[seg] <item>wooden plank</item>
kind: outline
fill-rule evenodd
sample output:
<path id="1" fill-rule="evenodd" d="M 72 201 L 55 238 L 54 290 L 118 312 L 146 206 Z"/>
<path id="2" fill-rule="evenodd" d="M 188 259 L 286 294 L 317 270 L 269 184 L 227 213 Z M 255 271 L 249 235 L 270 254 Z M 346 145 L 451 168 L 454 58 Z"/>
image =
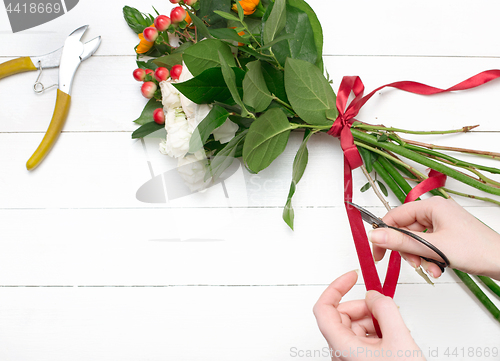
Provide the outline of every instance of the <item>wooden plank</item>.
<path id="1" fill-rule="evenodd" d="M 359 267 L 345 212 L 340 206 L 332 208 L 296 208 L 295 231 L 291 231 L 281 219 L 281 208 L 191 208 L 169 209 L 162 208 L 144 209 L 66 209 L 0 210 L 2 225 L 0 232 L 0 285 L 47 286 L 99 285 L 254 285 L 327 284 L 334 276 Z M 483 207 L 473 207 L 467 209 L 498 231 L 498 209 Z M 408 264 L 403 264 L 400 282 L 404 284 L 425 283 Z M 454 283 L 458 281 L 451 272 L 447 272 L 437 283 Z M 377 266 L 383 280 L 387 266 L 386 260 Z M 386 212 L 381 207 L 369 209 L 380 216 Z"/>
<path id="2" fill-rule="evenodd" d="M 175 178 L 168 178 L 167 188 L 151 189 L 151 194 L 161 196 L 167 193 L 168 205 L 160 199 L 160 203 L 152 205 L 178 208 L 191 207 L 283 207 L 289 190 L 293 159 L 301 141 L 301 134 L 293 134 L 286 150 L 269 168 L 256 175 L 251 175 L 241 167 L 225 182 L 228 199 L 221 184 L 215 185 L 203 193 L 197 193 L 174 199 L 176 186 L 185 187 L 183 181 L 177 177 L 177 161 L 158 152 L 159 139 L 149 138 L 145 141 L 147 153 L 139 140 L 130 140 L 130 133 L 123 132 L 105 133 L 69 133 L 63 132 L 52 151 L 39 168 L 33 172 L 26 172 L 25 163 L 41 140 L 42 133 L 0 133 L 0 162 L 3 166 L 0 181 L 3 185 L 0 190 L 3 208 L 84 208 L 149 207 L 153 204 L 138 201 L 136 194 L 139 189 L 152 179 L 149 163 L 155 177 L 167 173 Z M 294 197 L 294 206 L 341 206 L 343 198 L 342 156 L 338 141 L 322 133 L 314 138 L 309 145 L 309 165 Z M 455 137 L 467 137 L 468 144 L 459 141 L 459 145 L 486 150 L 497 150 L 496 133 L 472 133 Z M 358 191 L 367 182 L 360 170 L 355 170 L 354 175 L 355 200 L 364 205 L 379 206 L 380 202 L 371 191 L 362 194 Z M 477 195 L 483 194 L 470 187 L 450 181 L 453 188 Z M 477 200 L 459 200 L 464 205 L 478 206 Z M 481 162 L 493 166 L 498 166 L 495 161 L 481 160 Z M 444 144 L 458 144 L 446 137 Z M 391 195 L 390 202 L 393 206 L 399 204 Z M 492 175 L 493 179 L 500 180 L 498 176 Z M 420 170 L 425 172 L 425 168 L 420 166 Z"/>
<path id="3" fill-rule="evenodd" d="M 494 40 L 485 41 L 485 34 L 497 34 L 500 30 L 496 17 L 499 9 L 498 2 L 491 0 L 482 2 L 480 7 L 465 0 L 453 1 L 402 3 L 396 0 L 387 0 L 375 2 L 365 1 L 329 1 L 312 0 L 308 1 L 315 10 L 322 24 L 326 40 L 324 53 L 332 55 L 441 56 L 500 56 L 500 51 Z M 0 56 L 40 55 L 60 47 L 65 38 L 76 26 L 86 23 L 91 24 L 86 39 L 101 35 L 105 38 L 98 52 L 99 55 L 130 55 L 139 39 L 128 27 L 123 19 L 122 9 L 125 4 L 135 7 L 144 12 L 155 13 L 151 6 L 168 15 L 172 4 L 159 0 L 152 0 L 145 3 L 139 0 L 129 0 L 124 3 L 113 1 L 101 2 L 97 10 L 95 2 L 81 2 L 71 11 L 58 19 L 23 32 L 12 34 L 5 12 L 1 11 L 2 17 L 0 24 L 0 43 L 5 44 L 0 51 Z"/>
<path id="4" fill-rule="evenodd" d="M 0 314 L 0 357 L 7 360 L 20 359 L 28 361 L 90 360 L 115 360 L 134 361 L 139 359 L 188 361 L 200 358 L 217 361 L 266 359 L 281 360 L 311 359 L 324 360 L 331 359 L 317 354 L 327 346 L 317 327 L 311 309 L 326 285 L 299 287 L 204 287 L 110 288 L 0 288 L 2 307 Z M 396 299 L 404 319 L 428 360 L 442 360 L 445 348 L 498 347 L 500 332 L 497 323 L 484 313 L 459 285 L 446 284 L 434 288 L 423 285 L 401 285 Z M 356 286 L 345 299 L 363 298 L 365 292 L 361 286 Z M 298 351 L 318 350 L 314 358 L 298 357 Z M 441 357 L 427 357 L 437 347 Z M 473 360 L 466 356 L 456 360 Z M 441 327 L 428 327 L 437 324 Z"/>
<path id="5" fill-rule="evenodd" d="M 369 123 L 418 130 L 448 130 L 470 125 L 481 124 L 480 131 L 500 131 L 496 117 L 496 95 L 500 90 L 500 81 L 494 81 L 477 89 L 433 96 L 420 96 L 393 89 L 385 89 L 376 94 L 362 109 L 357 119 Z M 78 70 L 74 83 L 71 107 L 67 122 L 64 127 L 64 131 L 133 131 L 138 127 L 132 121 L 138 117 L 147 101 L 140 93 L 140 84 L 133 79 L 131 74 L 136 66 L 134 56 L 101 56 L 88 59 Z M 325 65 L 333 81 L 333 89 L 337 92 L 343 75 L 359 75 L 365 84 L 366 93 L 382 85 L 401 80 L 412 80 L 443 88 L 449 87 L 479 72 L 496 67 L 496 59 L 474 58 L 461 58 L 369 57 L 355 56 L 351 57 L 327 56 L 325 60 Z M 36 73 L 24 73 L 1 80 L 0 89 L 9 91 L 8 100 L 2 104 L 0 111 L 0 132 L 45 132 L 50 121 L 55 103 L 55 90 L 49 90 L 41 96 L 31 90 L 36 77 Z M 49 69 L 43 72 L 42 82 L 47 86 L 57 83 L 58 75 L 57 70 Z"/>

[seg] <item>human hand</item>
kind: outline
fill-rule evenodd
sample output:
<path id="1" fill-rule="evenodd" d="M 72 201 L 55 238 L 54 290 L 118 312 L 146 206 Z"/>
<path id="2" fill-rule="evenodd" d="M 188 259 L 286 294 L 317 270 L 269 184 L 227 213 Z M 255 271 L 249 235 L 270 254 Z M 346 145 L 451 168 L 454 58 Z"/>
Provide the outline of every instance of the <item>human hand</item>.
<path id="1" fill-rule="evenodd" d="M 425 200 L 408 203 L 393 209 L 383 217 L 383 221 L 390 226 L 407 229 L 427 240 L 443 252 L 449 258 L 450 266 L 468 273 L 487 276 L 500 280 L 500 235 L 482 223 L 453 200 L 440 197 L 433 197 Z M 373 252 L 375 260 L 381 260 L 387 249 L 399 251 L 403 257 L 415 268 L 421 265 L 429 273 L 435 278 L 441 276 L 441 271 L 437 265 L 421 259 L 420 256 L 435 259 L 441 261 L 440 257 L 427 247 L 400 232 L 394 230 L 378 228 L 370 232 L 368 238 L 373 244 Z M 426 228 L 427 232 L 423 233 Z"/>
<path id="2" fill-rule="evenodd" d="M 394 301 L 389 297 L 383 295 L 376 291 L 368 291 L 364 300 L 357 300 L 340 303 L 341 299 L 355 284 L 357 280 L 357 273 L 352 271 L 336 279 L 323 293 L 315 305 L 313 310 L 320 330 L 328 343 L 332 360 L 353 361 L 377 360 L 420 361 L 425 360 L 423 353 L 413 339 L 402 318 Z M 371 314 L 378 320 L 382 335 L 382 339 L 377 336 Z"/>

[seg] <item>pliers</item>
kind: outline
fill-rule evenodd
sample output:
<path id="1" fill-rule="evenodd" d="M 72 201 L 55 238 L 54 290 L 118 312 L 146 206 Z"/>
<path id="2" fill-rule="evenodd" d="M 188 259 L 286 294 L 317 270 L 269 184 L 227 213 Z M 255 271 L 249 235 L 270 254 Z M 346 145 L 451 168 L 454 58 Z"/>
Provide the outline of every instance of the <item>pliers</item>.
<path id="1" fill-rule="evenodd" d="M 23 57 L 11 60 L 4 63 L 0 64 L 0 79 L 22 72 L 40 70 L 47 68 L 55 68 L 59 67 L 59 77 L 57 95 L 55 107 L 52 119 L 46 132 L 39 146 L 27 162 L 26 166 L 29 171 L 38 166 L 51 149 L 60 134 L 67 117 L 69 110 L 71 95 L 71 89 L 75 73 L 81 62 L 87 59 L 94 54 L 100 45 L 101 41 L 101 37 L 99 36 L 83 44 L 80 40 L 87 29 L 89 25 L 85 25 L 73 31 L 66 40 L 63 47 L 45 55 L 30 57 Z M 34 87 L 35 92 L 40 92 L 45 89 L 37 80 Z M 37 85 L 41 86 L 41 90 L 37 90 Z"/>
<path id="2" fill-rule="evenodd" d="M 436 254 L 442 258 L 444 262 L 438 261 L 437 260 L 421 256 L 425 261 L 431 262 L 437 265 L 443 273 L 445 271 L 445 267 L 450 266 L 450 262 L 444 253 L 432 244 L 426 240 L 415 234 L 407 230 L 387 225 L 387 224 L 367 210 L 355 204 L 350 202 L 345 202 L 348 204 L 359 210 L 361 214 L 362 220 L 372 225 L 373 228 L 389 228 L 398 231 L 407 235 L 434 251 Z"/>

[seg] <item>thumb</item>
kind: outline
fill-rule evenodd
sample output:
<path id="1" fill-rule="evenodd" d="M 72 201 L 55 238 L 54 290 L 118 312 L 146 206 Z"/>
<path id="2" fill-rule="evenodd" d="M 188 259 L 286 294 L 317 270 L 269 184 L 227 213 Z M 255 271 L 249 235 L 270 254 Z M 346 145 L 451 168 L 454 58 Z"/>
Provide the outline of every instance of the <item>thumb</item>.
<path id="1" fill-rule="evenodd" d="M 377 228 L 368 233 L 368 240 L 380 248 L 389 249 L 405 253 L 431 258 L 435 258 L 436 254 L 429 248 L 413 238 L 395 230 L 386 228 Z M 435 244 L 434 240 L 435 236 L 431 233 L 415 232 L 411 232 L 417 235 L 431 243 Z"/>
<path id="2" fill-rule="evenodd" d="M 393 299 L 378 292 L 373 290 L 366 292 L 365 301 L 369 310 L 378 322 L 380 326 L 383 337 L 391 339 L 396 338 L 400 338 L 404 333 L 409 335 L 409 331 L 404 322 L 396 304 Z"/>

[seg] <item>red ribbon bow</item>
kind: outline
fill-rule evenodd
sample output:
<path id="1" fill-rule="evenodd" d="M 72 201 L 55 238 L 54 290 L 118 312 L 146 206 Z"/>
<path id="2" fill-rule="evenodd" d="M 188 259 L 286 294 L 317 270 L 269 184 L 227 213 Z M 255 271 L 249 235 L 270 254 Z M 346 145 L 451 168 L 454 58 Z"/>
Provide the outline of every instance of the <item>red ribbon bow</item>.
<path id="1" fill-rule="evenodd" d="M 352 202 L 353 191 L 352 186 L 352 170 L 362 165 L 362 159 L 355 145 L 350 128 L 355 120 L 354 118 L 365 103 L 378 91 L 386 87 L 391 87 L 421 95 L 430 95 L 453 91 L 470 89 L 481 85 L 500 77 L 500 70 L 489 70 L 478 74 L 454 86 L 444 90 L 419 83 L 410 81 L 397 82 L 381 86 L 363 97 L 364 89 L 364 84 L 358 76 L 347 76 L 343 78 L 337 95 L 336 105 L 339 114 L 328 133 L 335 137 L 339 137 L 344 155 L 344 201 Z M 394 297 L 400 270 L 401 258 L 398 252 L 392 251 L 383 287 L 378 276 L 370 247 L 360 213 L 357 209 L 345 203 L 347 213 L 365 284 L 367 290 L 376 290 L 387 296 Z M 431 190 L 444 186 L 446 176 L 432 169 L 429 178 L 418 185 L 408 194 L 405 203 L 416 200 L 423 194 Z M 352 90 L 355 97 L 346 109 L 347 102 Z M 380 338 L 381 334 L 377 323 L 374 318 L 375 327 Z"/>

